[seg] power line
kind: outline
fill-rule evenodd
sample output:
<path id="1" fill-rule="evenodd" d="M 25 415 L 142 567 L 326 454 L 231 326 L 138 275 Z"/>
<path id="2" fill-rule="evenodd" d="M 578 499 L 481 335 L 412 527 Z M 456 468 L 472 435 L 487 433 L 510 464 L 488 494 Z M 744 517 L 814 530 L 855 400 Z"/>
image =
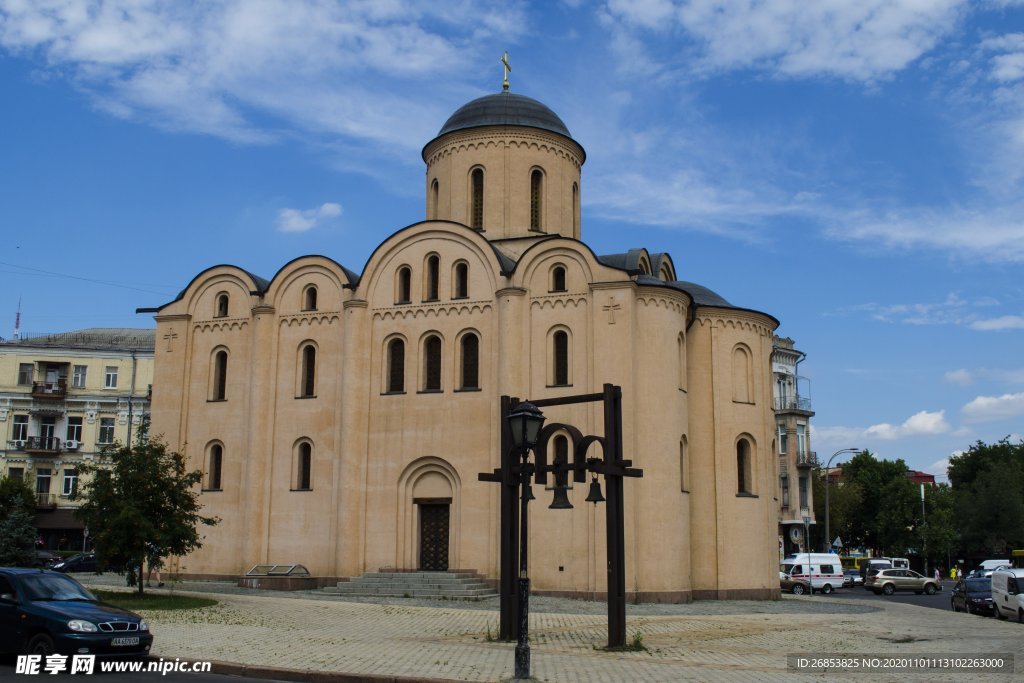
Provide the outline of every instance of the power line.
<path id="1" fill-rule="evenodd" d="M 30 271 L 36 273 L 53 277 L 57 277 L 82 281 L 152 294 L 164 295 L 168 293 L 166 290 L 174 291 L 173 286 L 155 285 L 151 285 L 154 287 L 166 287 L 165 291 L 158 291 L 151 289 L 147 289 L 127 284 L 114 281 L 103 280 L 44 270 L 16 264 L 0 261 L 0 266 L 7 266 L 13 268 L 22 269 L 14 271 L 5 271 L 10 274 L 26 275 L 25 271 Z"/>

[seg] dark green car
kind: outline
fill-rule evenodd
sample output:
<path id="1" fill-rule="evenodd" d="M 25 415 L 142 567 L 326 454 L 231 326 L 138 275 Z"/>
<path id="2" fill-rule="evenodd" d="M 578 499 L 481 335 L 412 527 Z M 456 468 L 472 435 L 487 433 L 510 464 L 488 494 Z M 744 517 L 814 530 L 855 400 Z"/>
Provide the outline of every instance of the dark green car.
<path id="1" fill-rule="evenodd" d="M 110 656 L 125 655 L 143 656 L 149 653 L 153 640 L 148 626 L 141 616 L 101 602 L 77 581 L 63 574 L 47 570 L 20 568 L 0 568 L 0 653 L 47 655 L 57 653 L 66 655 L 87 654 Z"/>

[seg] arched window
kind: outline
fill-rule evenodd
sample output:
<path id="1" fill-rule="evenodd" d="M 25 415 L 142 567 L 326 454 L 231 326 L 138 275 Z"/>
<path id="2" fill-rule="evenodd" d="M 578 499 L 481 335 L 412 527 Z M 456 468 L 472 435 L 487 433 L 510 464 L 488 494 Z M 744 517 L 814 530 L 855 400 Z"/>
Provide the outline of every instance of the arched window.
<path id="1" fill-rule="evenodd" d="M 686 435 L 682 435 L 679 444 L 679 461 L 680 483 L 680 490 L 683 492 L 688 492 L 687 486 L 689 485 L 688 458 L 687 450 L 688 446 L 688 440 Z"/>
<path id="2" fill-rule="evenodd" d="M 390 341 L 387 348 L 388 365 L 387 384 L 387 389 L 388 393 L 401 393 L 405 391 L 404 385 L 405 371 L 405 344 L 403 340 L 397 338 Z"/>
<path id="3" fill-rule="evenodd" d="M 441 362 L 442 346 L 440 337 L 432 335 L 427 337 L 423 344 L 423 391 L 441 391 Z"/>
<path id="4" fill-rule="evenodd" d="M 396 294 L 396 303 L 403 304 L 410 303 L 411 299 L 411 269 L 407 266 L 402 266 L 397 271 Z"/>
<path id="5" fill-rule="evenodd" d="M 215 352 L 213 359 L 213 369 L 211 381 L 211 400 L 216 401 L 226 400 L 226 390 L 228 353 L 222 349 Z"/>
<path id="6" fill-rule="evenodd" d="M 439 298 L 439 278 L 440 260 L 439 256 L 435 254 L 431 254 L 426 259 L 424 297 L 424 301 L 437 301 Z"/>
<path id="7" fill-rule="evenodd" d="M 577 184 L 573 183 L 572 187 L 573 235 L 578 238 L 580 233 L 580 221 L 579 198 L 579 189 Z"/>
<path id="8" fill-rule="evenodd" d="M 316 357 L 316 348 L 311 342 L 302 347 L 300 353 L 301 358 L 300 363 L 300 387 L 299 396 L 304 398 L 315 397 Z"/>
<path id="9" fill-rule="evenodd" d="M 678 389 L 685 391 L 687 387 L 687 363 L 685 341 L 684 333 L 680 332 L 677 338 L 677 353 L 678 375 Z"/>
<path id="10" fill-rule="evenodd" d="M 569 337 L 567 332 L 563 330 L 556 330 L 551 337 L 552 343 L 552 363 L 551 384 L 554 386 L 566 386 L 570 384 L 569 361 Z"/>
<path id="11" fill-rule="evenodd" d="M 312 446 L 308 441 L 304 441 L 298 444 L 295 455 L 295 477 L 293 486 L 293 490 L 299 490 L 306 491 L 312 489 L 311 483 Z"/>
<path id="12" fill-rule="evenodd" d="M 551 278 L 549 288 L 549 292 L 564 292 L 567 290 L 566 283 L 566 270 L 564 266 L 560 265 L 556 265 L 551 270 Z"/>
<path id="13" fill-rule="evenodd" d="M 477 389 L 480 387 L 479 382 L 479 339 L 476 334 L 468 333 L 461 338 L 461 368 L 460 389 Z"/>
<path id="14" fill-rule="evenodd" d="M 303 292 L 303 302 L 302 311 L 317 311 L 317 288 L 311 285 L 305 288 Z"/>
<path id="15" fill-rule="evenodd" d="M 471 175 L 471 197 L 470 226 L 475 229 L 483 230 L 484 198 L 484 172 L 482 168 L 478 167 L 472 170 Z"/>
<path id="16" fill-rule="evenodd" d="M 458 299 L 468 298 L 469 294 L 468 290 L 469 286 L 469 266 L 465 261 L 459 261 L 454 268 L 454 285 L 453 298 Z"/>
<path id="17" fill-rule="evenodd" d="M 229 295 L 225 292 L 221 292 L 216 296 L 215 317 L 227 317 L 229 309 Z"/>
<path id="18" fill-rule="evenodd" d="M 437 179 L 434 179 L 431 184 L 429 205 L 428 210 L 428 219 L 436 220 L 438 216 L 439 184 Z"/>
<path id="19" fill-rule="evenodd" d="M 739 494 L 751 494 L 751 476 L 752 472 L 751 453 L 751 447 L 749 442 L 746 438 L 742 438 L 737 441 L 736 449 L 737 455 L 737 490 Z"/>
<path id="20" fill-rule="evenodd" d="M 208 453 L 208 458 L 206 476 L 206 490 L 222 490 L 222 471 L 223 449 L 222 445 L 215 443 L 210 446 Z"/>
<path id="21" fill-rule="evenodd" d="M 753 403 L 752 371 L 751 354 L 745 346 L 739 344 L 733 349 L 732 365 L 733 401 L 741 403 Z"/>
<path id="22" fill-rule="evenodd" d="M 531 172 L 530 185 L 531 190 L 530 197 L 530 230 L 540 231 L 542 228 L 543 172 L 539 169 L 535 169 Z"/>

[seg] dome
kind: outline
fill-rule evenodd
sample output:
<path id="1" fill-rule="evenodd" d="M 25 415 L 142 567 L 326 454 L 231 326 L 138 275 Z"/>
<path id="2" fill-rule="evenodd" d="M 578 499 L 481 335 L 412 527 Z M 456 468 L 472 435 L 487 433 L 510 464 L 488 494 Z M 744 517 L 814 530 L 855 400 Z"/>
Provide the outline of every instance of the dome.
<path id="1" fill-rule="evenodd" d="M 444 123 L 437 137 L 459 130 L 485 126 L 513 126 L 532 127 L 556 133 L 571 139 L 571 134 L 561 119 L 548 107 L 539 101 L 525 96 L 504 91 L 472 100 L 460 108 Z"/>

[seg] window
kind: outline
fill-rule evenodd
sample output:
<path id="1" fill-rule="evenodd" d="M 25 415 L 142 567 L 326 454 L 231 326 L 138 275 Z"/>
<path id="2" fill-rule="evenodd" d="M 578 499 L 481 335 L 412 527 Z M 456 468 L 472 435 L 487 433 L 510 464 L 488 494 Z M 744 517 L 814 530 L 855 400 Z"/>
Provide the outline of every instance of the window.
<path id="1" fill-rule="evenodd" d="M 819 568 L 820 574 L 831 574 L 836 573 L 835 570 L 834 565 L 828 564 L 822 564 Z"/>
<path id="2" fill-rule="evenodd" d="M 687 363 L 686 354 L 685 337 L 683 333 L 679 333 L 677 337 L 678 389 L 686 391 L 687 373 Z"/>
<path id="3" fill-rule="evenodd" d="M 461 374 L 460 389 L 477 389 L 480 387 L 479 382 L 479 339 L 476 334 L 468 333 L 461 338 Z"/>
<path id="4" fill-rule="evenodd" d="M 294 486 L 294 490 L 311 490 L 311 467 L 312 447 L 309 442 L 303 442 L 299 444 L 296 455 L 296 474 Z"/>
<path id="5" fill-rule="evenodd" d="M 565 386 L 569 385 L 569 364 L 568 333 L 563 330 L 556 330 L 552 336 L 552 379 L 551 384 L 555 386 Z"/>
<path id="6" fill-rule="evenodd" d="M 578 238 L 580 231 L 579 191 L 578 184 L 573 183 L 572 188 L 572 200 L 573 222 L 573 236 Z"/>
<path id="7" fill-rule="evenodd" d="M 118 382 L 118 366 L 106 366 L 105 371 L 104 387 L 107 389 L 112 389 L 117 388 Z"/>
<path id="8" fill-rule="evenodd" d="M 219 444 L 212 444 L 209 449 L 207 473 L 206 490 L 222 490 L 222 473 L 223 447 Z"/>
<path id="9" fill-rule="evenodd" d="M 454 272 L 454 285 L 453 298 L 458 299 L 463 299 L 468 298 L 469 294 L 468 289 L 469 285 L 468 280 L 468 271 L 469 267 L 466 262 L 460 261 L 455 265 Z"/>
<path id="10" fill-rule="evenodd" d="M 402 266 L 397 272 L 396 303 L 403 304 L 410 303 L 411 299 L 411 269 L 407 266 Z"/>
<path id="11" fill-rule="evenodd" d="M 21 386 L 32 385 L 34 376 L 34 365 L 31 363 L 20 363 L 19 366 L 17 383 Z"/>
<path id="12" fill-rule="evenodd" d="M 302 310 L 307 311 L 317 311 L 317 288 L 314 286 L 307 286 L 303 292 L 303 305 Z"/>
<path id="13" fill-rule="evenodd" d="M 751 494 L 751 451 L 750 444 L 744 437 L 738 440 L 736 449 L 737 453 L 737 492 L 740 494 Z"/>
<path id="14" fill-rule="evenodd" d="M 477 167 L 471 171 L 471 197 L 470 226 L 475 229 L 483 230 L 484 188 L 484 172 L 482 168 Z"/>
<path id="15" fill-rule="evenodd" d="M 439 297 L 439 276 L 440 258 L 435 253 L 427 257 L 426 264 L 425 301 L 436 301 Z"/>
<path id="16" fill-rule="evenodd" d="M 8 477 L 13 480 L 20 481 L 24 481 L 24 468 L 20 467 L 11 467 L 8 471 Z"/>
<path id="17" fill-rule="evenodd" d="M 788 477 L 785 473 L 780 478 L 781 495 L 782 507 L 788 508 L 790 504 L 790 497 Z"/>
<path id="18" fill-rule="evenodd" d="M 429 197 L 430 197 L 427 218 L 433 220 L 437 220 L 438 215 L 439 184 L 436 178 L 432 182 Z"/>
<path id="19" fill-rule="evenodd" d="M 788 443 L 788 432 L 784 424 L 778 424 L 778 434 L 779 454 L 783 455 L 787 453 Z"/>
<path id="20" fill-rule="evenodd" d="M 73 469 L 68 470 L 64 470 L 62 493 L 63 496 L 70 496 L 77 492 L 77 470 Z"/>
<path id="21" fill-rule="evenodd" d="M 82 440 L 83 418 L 81 417 L 69 417 L 67 420 L 66 435 L 66 440 L 71 441 L 79 442 Z"/>
<path id="22" fill-rule="evenodd" d="M 798 456 L 801 458 L 805 458 L 807 453 L 806 432 L 806 425 L 802 424 L 797 424 L 797 446 Z"/>
<path id="23" fill-rule="evenodd" d="M 229 309 L 229 298 L 227 293 L 223 292 L 218 294 L 216 298 L 215 317 L 227 317 Z"/>
<path id="24" fill-rule="evenodd" d="M 299 396 L 304 398 L 311 397 L 315 397 L 316 354 L 316 349 L 314 345 L 310 343 L 302 347 L 301 352 L 301 366 L 300 373 L 301 383 Z"/>
<path id="25" fill-rule="evenodd" d="M 51 481 L 51 469 L 47 468 L 37 468 L 36 473 L 36 494 L 49 494 Z"/>
<path id="26" fill-rule="evenodd" d="M 211 392 L 211 400 L 218 401 L 226 400 L 226 379 L 228 355 L 226 350 L 219 350 L 214 354 L 213 372 Z"/>
<path id="27" fill-rule="evenodd" d="M 83 388 L 86 386 L 87 366 L 83 365 L 73 365 L 72 382 L 72 386 L 75 388 Z"/>
<path id="28" fill-rule="evenodd" d="M 423 371 L 424 374 L 423 391 L 441 391 L 441 356 L 442 346 L 440 337 L 431 334 L 424 342 L 423 349 L 424 366 Z"/>
<path id="29" fill-rule="evenodd" d="M 13 419 L 12 439 L 16 441 L 26 441 L 28 438 L 28 415 L 15 415 Z"/>
<path id="30" fill-rule="evenodd" d="M 806 476 L 800 476 L 798 484 L 799 488 L 799 500 L 801 509 L 808 509 L 808 481 Z"/>
<path id="31" fill-rule="evenodd" d="M 107 418 L 100 418 L 100 425 L 98 435 L 97 443 L 102 444 L 109 444 L 114 442 L 115 419 L 111 417 Z"/>
<path id="32" fill-rule="evenodd" d="M 564 266 L 560 265 L 555 265 L 551 271 L 551 278 L 549 291 L 554 292 L 566 292 L 566 270 Z"/>
<path id="33" fill-rule="evenodd" d="M 680 490 L 683 492 L 687 492 L 687 487 L 689 480 L 687 469 L 687 452 L 688 442 L 687 437 L 683 435 L 679 444 L 679 461 L 680 483 Z"/>
<path id="34" fill-rule="evenodd" d="M 393 339 L 388 345 L 388 372 L 387 389 L 388 393 L 400 393 L 404 392 L 405 358 L 405 342 L 401 339 Z"/>
<path id="35" fill-rule="evenodd" d="M 540 169 L 535 169 L 531 172 L 530 185 L 531 190 L 530 199 L 531 203 L 530 208 L 530 229 L 537 231 L 542 230 L 542 211 L 543 181 L 543 173 Z"/>

